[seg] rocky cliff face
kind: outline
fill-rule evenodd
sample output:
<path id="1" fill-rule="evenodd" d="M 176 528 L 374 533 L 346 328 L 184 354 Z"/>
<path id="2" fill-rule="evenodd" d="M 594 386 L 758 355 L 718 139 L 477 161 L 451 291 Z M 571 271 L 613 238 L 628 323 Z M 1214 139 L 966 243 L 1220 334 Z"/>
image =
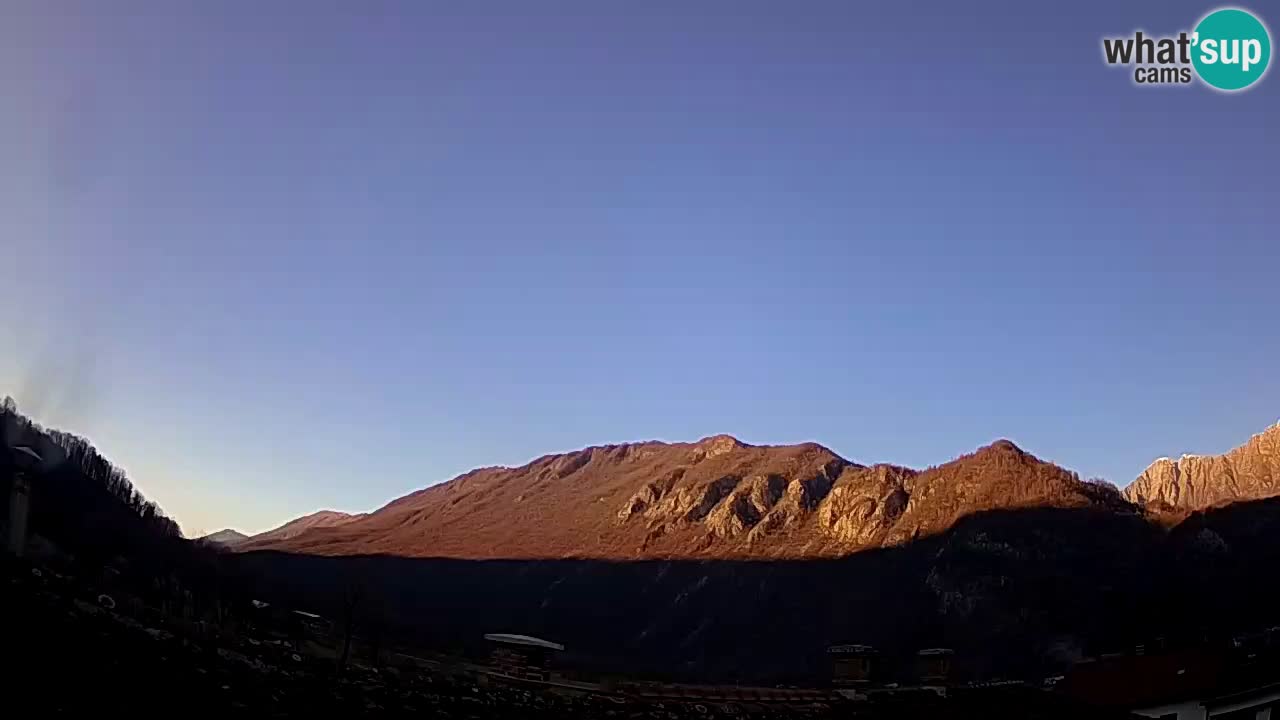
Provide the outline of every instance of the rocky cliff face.
<path id="1" fill-rule="evenodd" d="M 1185 455 L 1176 461 L 1166 458 L 1156 459 L 1125 491 L 1126 498 L 1156 511 L 1194 511 L 1243 500 L 1262 499 L 1280 494 L 1280 423 L 1255 436 L 1245 444 L 1222 455 L 1211 456 Z"/>
<path id="2" fill-rule="evenodd" d="M 1103 496 L 1070 472 L 1029 455 L 1005 440 L 924 472 L 890 465 L 864 466 L 844 459 L 821 445 L 751 446 L 728 436 L 714 436 L 695 443 L 645 443 L 604 446 L 540 458 L 520 468 L 485 468 L 402 498 L 368 516 L 290 536 L 258 537 L 241 549 L 274 549 L 332 556 L 377 553 L 416 557 L 491 558 L 798 558 L 839 556 L 865 548 L 895 545 L 943 532 L 964 516 L 993 508 L 1106 506 L 1125 501 Z"/>

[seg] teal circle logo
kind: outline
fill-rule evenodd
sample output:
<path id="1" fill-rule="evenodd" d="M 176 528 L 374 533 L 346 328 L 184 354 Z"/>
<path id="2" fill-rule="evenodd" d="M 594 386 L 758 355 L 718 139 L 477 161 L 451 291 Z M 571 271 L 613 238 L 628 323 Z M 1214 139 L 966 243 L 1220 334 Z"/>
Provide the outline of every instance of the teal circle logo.
<path id="1" fill-rule="evenodd" d="M 1259 19 L 1247 11 L 1234 8 L 1225 8 L 1214 11 L 1203 18 L 1195 28 L 1192 41 L 1194 47 L 1192 61 L 1198 75 L 1208 85 L 1223 91 L 1234 91 L 1246 88 L 1258 81 L 1267 70 L 1271 53 L 1271 40 L 1267 29 Z"/>

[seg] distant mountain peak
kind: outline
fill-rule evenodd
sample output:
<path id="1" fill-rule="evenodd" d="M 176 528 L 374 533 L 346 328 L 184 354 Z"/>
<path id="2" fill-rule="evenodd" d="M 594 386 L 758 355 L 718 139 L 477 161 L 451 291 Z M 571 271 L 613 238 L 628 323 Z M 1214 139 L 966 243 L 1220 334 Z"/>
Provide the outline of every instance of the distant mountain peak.
<path id="1" fill-rule="evenodd" d="M 204 536 L 197 539 L 197 542 L 201 542 L 228 547 L 234 547 L 248 540 L 250 536 L 233 529 L 227 528 Z"/>
<path id="2" fill-rule="evenodd" d="M 255 549 L 262 546 L 289 540 L 314 529 L 340 526 L 362 518 L 366 514 L 353 514 L 332 510 L 320 510 L 295 519 L 273 529 L 248 538 L 240 545 L 241 549 Z"/>
<path id="3" fill-rule="evenodd" d="M 1003 438 L 995 441 L 981 449 L 977 452 L 987 451 L 1000 452 L 1010 452 L 1022 455 L 1028 454 L 1024 450 L 1011 440 Z"/>
<path id="4" fill-rule="evenodd" d="M 729 434 L 723 433 L 705 437 L 696 443 L 700 446 L 731 446 L 737 448 L 750 446 Z"/>
<path id="5" fill-rule="evenodd" d="M 323 509 L 314 512 L 308 515 L 302 517 L 315 519 L 322 518 L 351 518 L 356 516 L 352 514 L 335 510 L 327 509 Z"/>
<path id="6" fill-rule="evenodd" d="M 727 434 L 720 434 L 701 439 L 695 444 L 704 457 L 710 458 L 746 448 L 750 446 Z"/>

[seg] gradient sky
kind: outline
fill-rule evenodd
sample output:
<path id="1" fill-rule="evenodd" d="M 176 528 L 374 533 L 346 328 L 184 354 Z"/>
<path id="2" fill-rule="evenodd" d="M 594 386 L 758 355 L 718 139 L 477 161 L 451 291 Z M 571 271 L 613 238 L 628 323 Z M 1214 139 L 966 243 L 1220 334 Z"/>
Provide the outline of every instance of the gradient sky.
<path id="1" fill-rule="evenodd" d="M 691 440 L 723 431 L 757 444 L 817 440 L 854 461 L 934 465 L 1002 436 L 1077 471 L 1126 484 L 1156 456 L 1227 450 L 1280 418 L 1279 77 L 1237 96 L 1197 87 L 1134 88 L 1127 70 L 1102 65 L 1101 36 L 1186 30 L 1214 4 L 1177 2 L 523 2 L 6 2 L 0 19 L 0 388 L 40 421 L 88 436 L 192 535 L 229 526 L 256 532 L 320 507 L 359 511 L 479 465 L 522 463 L 547 452 L 636 439 Z"/>

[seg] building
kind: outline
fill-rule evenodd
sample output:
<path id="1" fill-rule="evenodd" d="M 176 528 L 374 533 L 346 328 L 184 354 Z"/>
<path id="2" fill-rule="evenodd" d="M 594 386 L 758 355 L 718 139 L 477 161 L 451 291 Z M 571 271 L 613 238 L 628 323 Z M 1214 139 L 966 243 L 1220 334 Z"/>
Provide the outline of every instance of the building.
<path id="1" fill-rule="evenodd" d="M 917 673 L 921 682 L 928 684 L 933 683 L 937 684 L 947 682 L 951 674 L 952 659 L 954 654 L 953 650 L 946 648 L 921 649 L 917 654 Z"/>
<path id="2" fill-rule="evenodd" d="M 491 644 L 491 666 L 496 674 L 512 678 L 544 682 L 551 679 L 550 668 L 555 654 L 565 649 L 563 645 L 531 636 L 512 634 L 486 634 L 483 638 Z"/>
<path id="3" fill-rule="evenodd" d="M 331 622 L 317 614 L 299 610 L 293 610 L 290 620 L 290 624 L 294 628 L 295 642 L 304 639 L 321 642 L 333 636 L 334 628 Z"/>
<path id="4" fill-rule="evenodd" d="M 1163 720 L 1280 720 L 1280 657 L 1254 653 L 1240 654 L 1202 649 L 1152 655 L 1131 655 L 1108 657 L 1078 664 L 1055 685 L 1055 692 L 1098 708 L 1123 709 L 1138 715 Z"/>
<path id="5" fill-rule="evenodd" d="M 828 648 L 828 654 L 830 661 L 830 673 L 832 685 L 836 687 L 845 687 L 867 685 L 873 678 L 877 652 L 872 646 L 853 644 L 835 645 Z"/>
<path id="6" fill-rule="evenodd" d="M 843 700 L 841 696 L 829 690 L 781 687 L 760 687 L 737 685 L 705 685 L 655 682 L 627 682 L 618 687 L 628 699 L 652 703 L 678 703 L 684 705 L 693 705 L 696 713 L 696 706 L 700 704 L 707 710 L 725 711 L 729 708 L 737 709 L 727 714 L 740 714 L 744 711 L 755 713 L 769 712 L 771 707 L 781 706 L 794 710 L 800 708 L 825 708 Z"/>

